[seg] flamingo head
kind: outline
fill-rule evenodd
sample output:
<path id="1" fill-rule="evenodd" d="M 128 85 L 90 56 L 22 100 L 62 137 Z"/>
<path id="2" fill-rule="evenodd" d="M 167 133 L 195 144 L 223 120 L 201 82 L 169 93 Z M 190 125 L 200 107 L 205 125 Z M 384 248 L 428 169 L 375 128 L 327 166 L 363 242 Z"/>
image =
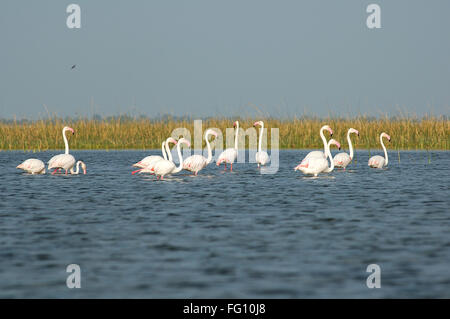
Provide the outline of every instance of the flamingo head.
<path id="1" fill-rule="evenodd" d="M 205 132 L 205 136 L 212 135 L 216 137 L 217 139 L 218 134 L 217 132 L 211 129 L 209 129 Z"/>
<path id="2" fill-rule="evenodd" d="M 233 125 L 234 129 L 235 128 L 239 125 L 238 121 L 235 121 Z"/>
<path id="3" fill-rule="evenodd" d="M 182 138 L 178 140 L 178 143 L 183 143 L 187 145 L 189 147 L 191 146 L 190 142 L 186 139 L 184 138 Z"/>
<path id="4" fill-rule="evenodd" d="M 166 143 L 172 143 L 176 145 L 177 143 L 177 142 L 174 138 L 170 137 L 168 139 L 167 137 Z"/>
<path id="5" fill-rule="evenodd" d="M 359 138 L 359 134 L 358 130 L 351 128 L 349 129 L 349 133 L 355 133 Z"/>
<path id="6" fill-rule="evenodd" d="M 391 142 L 391 138 L 388 134 L 383 132 L 382 135 L 382 137 L 386 137 L 387 138 L 389 142 Z"/>
<path id="7" fill-rule="evenodd" d="M 253 126 L 255 127 L 259 125 L 259 126 L 263 126 L 263 122 L 262 121 L 258 121 L 254 123 Z"/>
<path id="8" fill-rule="evenodd" d="M 333 131 L 329 125 L 326 125 L 322 127 L 321 130 L 328 130 L 330 134 L 330 136 L 333 136 Z"/>
<path id="9" fill-rule="evenodd" d="M 329 145 L 332 145 L 333 144 L 337 146 L 340 151 L 341 147 L 341 146 L 339 142 L 333 139 L 332 138 L 329 142 Z"/>
<path id="10" fill-rule="evenodd" d="M 86 174 L 87 170 L 86 169 L 86 164 L 82 161 L 81 160 L 77 161 L 81 164 L 81 167 L 83 171 L 83 174 Z"/>
<path id="11" fill-rule="evenodd" d="M 63 133 L 65 133 L 67 131 L 71 131 L 73 136 L 75 133 L 74 129 L 70 127 L 66 126 L 63 128 Z"/>

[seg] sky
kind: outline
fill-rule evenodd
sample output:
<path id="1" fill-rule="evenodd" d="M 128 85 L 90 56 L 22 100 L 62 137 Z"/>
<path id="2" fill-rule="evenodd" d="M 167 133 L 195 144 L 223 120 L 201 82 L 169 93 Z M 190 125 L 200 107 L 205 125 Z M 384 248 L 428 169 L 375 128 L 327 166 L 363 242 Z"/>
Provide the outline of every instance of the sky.
<path id="1" fill-rule="evenodd" d="M 81 1 L 43 0 L 37 1 L 3 0 L 0 7 L 0 118 L 44 118 L 50 115 L 82 117 L 97 114 L 104 116 L 123 114 L 154 116 L 165 114 L 196 117 L 221 116 L 270 116 L 283 118 L 295 116 L 343 116 L 450 115 L 450 0 L 370 0 L 307 0 L 177 0 Z M 68 29 L 66 8 L 71 2 L 81 6 L 81 29 Z M 373 2 L 381 7 L 381 29 L 368 29 L 366 7 Z"/>

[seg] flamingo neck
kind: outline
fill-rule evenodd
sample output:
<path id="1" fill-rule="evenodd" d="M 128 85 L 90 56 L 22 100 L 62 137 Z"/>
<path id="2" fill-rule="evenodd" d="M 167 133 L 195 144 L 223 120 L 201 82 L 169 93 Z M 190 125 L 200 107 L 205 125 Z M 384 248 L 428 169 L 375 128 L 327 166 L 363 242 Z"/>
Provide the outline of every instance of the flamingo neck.
<path id="1" fill-rule="evenodd" d="M 330 163 L 331 163 L 329 168 L 325 171 L 328 172 L 329 172 L 333 171 L 334 167 L 334 162 L 331 154 L 330 147 L 330 143 L 326 144 L 326 151 L 325 153 L 328 158 L 330 158 Z"/>
<path id="2" fill-rule="evenodd" d="M 178 156 L 180 163 L 179 161 L 179 166 L 172 171 L 172 173 L 176 173 L 180 172 L 183 168 L 183 159 L 181 151 L 181 143 L 177 143 L 177 152 Z"/>
<path id="3" fill-rule="evenodd" d="M 165 144 L 166 144 L 164 140 L 162 143 L 162 144 L 161 148 L 163 157 L 166 161 L 167 159 L 167 155 L 165 149 Z"/>
<path id="4" fill-rule="evenodd" d="M 324 154 L 326 154 L 327 146 L 327 142 L 325 137 L 323 133 L 324 128 L 321 128 L 320 131 L 320 136 L 323 142 L 324 146 Z"/>
<path id="5" fill-rule="evenodd" d="M 351 159 L 353 159 L 354 153 L 354 152 L 350 136 L 350 131 L 348 131 L 347 136 L 347 140 L 349 145 L 350 155 L 349 155 Z"/>
<path id="6" fill-rule="evenodd" d="M 64 128 L 62 132 L 65 146 L 65 154 L 69 154 L 69 147 L 67 138 L 65 134 L 65 131 Z"/>
<path id="7" fill-rule="evenodd" d="M 169 144 L 170 144 L 170 143 L 166 141 L 165 145 L 166 151 L 168 158 L 169 161 L 172 162 L 173 162 L 173 159 Z"/>
<path id="8" fill-rule="evenodd" d="M 208 152 L 207 163 L 208 165 L 212 160 L 212 152 L 209 140 L 208 139 L 209 134 L 207 134 L 206 136 L 205 134 L 205 139 L 207 147 Z"/>
<path id="9" fill-rule="evenodd" d="M 384 151 L 385 159 L 385 164 L 384 164 L 385 166 L 388 165 L 388 156 L 386 148 L 383 142 L 383 137 L 384 136 L 380 135 L 380 142 Z"/>
<path id="10" fill-rule="evenodd" d="M 262 145 L 262 139 L 264 128 L 264 124 L 262 123 L 260 130 L 259 136 L 258 151 L 259 152 L 261 153 Z"/>
<path id="11" fill-rule="evenodd" d="M 71 174 L 78 175 L 79 173 L 79 167 L 81 163 L 79 162 L 77 162 L 76 167 L 76 171 L 73 170 L 73 166 L 70 170 Z"/>
<path id="12" fill-rule="evenodd" d="M 237 153 L 238 149 L 238 139 L 239 127 L 239 123 L 238 121 L 236 127 L 235 140 L 235 144 L 234 148 L 236 151 Z"/>

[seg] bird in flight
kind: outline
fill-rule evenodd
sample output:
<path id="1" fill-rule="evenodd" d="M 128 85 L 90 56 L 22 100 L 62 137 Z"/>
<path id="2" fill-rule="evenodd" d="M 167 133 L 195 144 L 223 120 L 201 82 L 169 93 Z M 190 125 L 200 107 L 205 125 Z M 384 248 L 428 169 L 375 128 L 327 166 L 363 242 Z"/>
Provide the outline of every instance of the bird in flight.
<path id="1" fill-rule="evenodd" d="M 71 69 L 73 69 L 77 66 L 76 65 L 77 64 L 72 65 Z"/>

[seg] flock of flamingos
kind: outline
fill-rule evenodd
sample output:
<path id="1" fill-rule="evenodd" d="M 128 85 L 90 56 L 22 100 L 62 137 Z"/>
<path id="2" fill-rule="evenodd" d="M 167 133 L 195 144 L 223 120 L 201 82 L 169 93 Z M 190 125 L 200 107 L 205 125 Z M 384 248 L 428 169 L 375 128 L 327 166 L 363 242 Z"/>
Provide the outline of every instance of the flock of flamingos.
<path id="1" fill-rule="evenodd" d="M 215 130 L 207 129 L 204 137 L 206 142 L 208 154 L 207 158 L 201 155 L 193 155 L 183 160 L 181 152 L 181 143 L 190 147 L 190 142 L 184 138 L 180 138 L 178 141 L 171 137 L 162 142 L 162 156 L 155 155 L 147 156 L 132 166 L 139 168 L 131 173 L 153 173 L 157 178 L 162 180 L 164 176 L 177 173 L 184 169 L 193 172 L 195 176 L 212 161 L 212 152 L 209 140 L 210 135 L 217 137 Z M 350 135 L 353 133 L 359 136 L 359 132 L 351 127 L 347 133 L 347 138 L 350 154 L 343 152 L 337 154 L 333 157 L 330 151 L 330 146 L 335 145 L 340 150 L 340 143 L 332 138 L 327 142 L 324 133 L 326 129 L 332 137 L 333 132 L 330 126 L 326 125 L 321 128 L 319 133 L 324 145 L 324 151 L 311 151 L 293 170 L 299 170 L 305 174 L 316 176 L 320 173 L 330 173 L 336 166 L 344 169 L 352 161 L 354 153 Z M 73 155 L 69 154 L 69 147 L 66 132 L 75 133 L 74 129 L 66 126 L 62 131 L 65 148 L 65 153 L 54 156 L 48 161 L 48 171 L 53 170 L 52 175 L 64 170 L 66 174 L 79 174 L 80 165 L 86 175 L 86 164 L 82 161 L 76 161 Z M 234 148 L 228 148 L 221 153 L 217 160 L 217 166 L 224 164 L 226 170 L 229 163 L 231 172 L 238 153 L 239 121 L 234 122 L 235 134 Z M 41 160 L 32 158 L 26 160 L 16 167 L 32 174 L 45 174 L 45 164 Z M 370 158 L 368 162 L 368 167 L 381 168 L 388 164 L 388 155 L 383 141 L 383 137 L 390 141 L 390 136 L 383 132 L 380 136 L 380 141 L 385 157 L 377 155 Z M 264 124 L 261 120 L 253 124 L 260 127 L 259 135 L 258 150 L 256 154 L 256 161 L 258 168 L 270 162 L 270 158 L 267 152 L 261 149 Z M 170 149 L 170 144 L 176 145 L 179 162 L 178 168 L 174 163 Z M 328 157 L 330 161 L 330 167 L 328 163 Z"/>

